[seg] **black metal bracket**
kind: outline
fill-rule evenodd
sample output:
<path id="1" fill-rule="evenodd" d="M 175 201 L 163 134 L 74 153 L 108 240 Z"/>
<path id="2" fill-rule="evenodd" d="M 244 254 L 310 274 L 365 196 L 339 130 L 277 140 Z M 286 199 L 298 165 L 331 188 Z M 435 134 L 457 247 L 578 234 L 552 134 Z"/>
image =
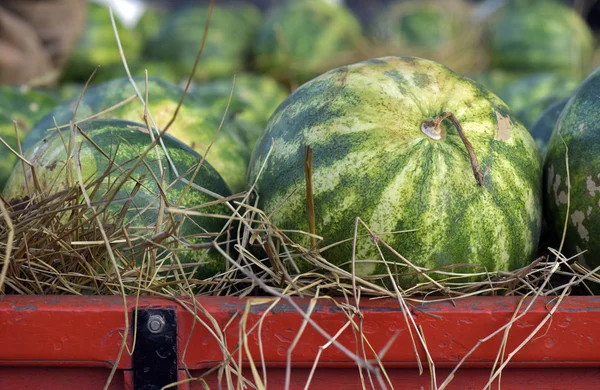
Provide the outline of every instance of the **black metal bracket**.
<path id="1" fill-rule="evenodd" d="M 141 309 L 137 310 L 136 342 L 133 357 L 133 390 L 157 390 L 178 380 L 177 325 L 175 310 L 171 309 Z"/>

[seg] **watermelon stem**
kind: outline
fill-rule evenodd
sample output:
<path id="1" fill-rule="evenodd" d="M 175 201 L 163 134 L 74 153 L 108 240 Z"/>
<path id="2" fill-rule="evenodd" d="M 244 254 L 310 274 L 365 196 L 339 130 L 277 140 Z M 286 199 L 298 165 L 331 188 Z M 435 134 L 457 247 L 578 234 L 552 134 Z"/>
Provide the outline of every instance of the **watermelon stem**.
<path id="1" fill-rule="evenodd" d="M 461 125 L 453 113 L 449 112 L 443 112 L 432 120 L 424 121 L 421 126 L 424 132 L 427 130 L 432 134 L 438 137 L 433 139 L 442 139 L 444 135 L 444 129 L 440 124 L 446 119 L 450 120 L 457 130 L 458 134 L 466 148 L 469 156 L 470 162 L 476 182 L 479 186 L 484 187 L 484 176 L 481 171 L 476 154 L 472 145 L 465 135 Z"/>

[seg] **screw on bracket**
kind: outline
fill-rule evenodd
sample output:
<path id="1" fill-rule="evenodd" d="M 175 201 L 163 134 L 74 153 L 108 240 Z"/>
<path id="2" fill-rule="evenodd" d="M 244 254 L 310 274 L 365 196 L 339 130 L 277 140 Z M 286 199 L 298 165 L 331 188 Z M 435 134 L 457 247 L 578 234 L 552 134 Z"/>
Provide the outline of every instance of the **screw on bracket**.
<path id="1" fill-rule="evenodd" d="M 155 334 L 159 333 L 164 329 L 165 325 L 165 320 L 163 316 L 158 314 L 155 314 L 150 316 L 147 323 L 148 329 L 151 333 Z"/>

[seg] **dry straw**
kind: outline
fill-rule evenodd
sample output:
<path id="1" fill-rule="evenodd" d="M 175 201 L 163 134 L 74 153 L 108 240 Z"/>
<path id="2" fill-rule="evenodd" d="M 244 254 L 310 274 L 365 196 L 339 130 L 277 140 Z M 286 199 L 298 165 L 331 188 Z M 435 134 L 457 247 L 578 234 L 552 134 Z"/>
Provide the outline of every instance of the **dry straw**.
<path id="1" fill-rule="evenodd" d="M 354 255 L 348 268 L 343 269 L 327 261 L 321 254 L 326 248 L 318 248 L 319 237 L 313 232 L 306 232 L 312 239 L 311 248 L 306 248 L 291 240 L 287 233 L 271 223 L 270 217 L 257 207 L 252 184 L 250 191 L 217 200 L 229 206 L 226 226 L 209 246 L 228 264 L 227 271 L 204 280 L 195 279 L 194 275 L 208 248 L 198 248 L 200 256 L 196 263 L 183 263 L 178 256 L 178 248 L 190 241 L 173 234 L 186 217 L 203 215 L 203 204 L 188 210 L 167 203 L 163 192 L 159 195 L 162 210 L 153 235 L 142 235 L 117 223 L 109 225 L 104 223 L 109 204 L 120 201 L 125 211 L 130 199 L 113 199 L 109 190 L 99 201 L 90 201 L 103 178 L 86 183 L 78 171 L 77 180 L 69 189 L 46 197 L 36 181 L 35 166 L 25 159 L 20 148 L 15 153 L 24 167 L 32 170 L 34 178 L 29 196 L 18 203 L 8 204 L 0 202 L 2 221 L 0 225 L 0 292 L 14 294 L 121 295 L 124 305 L 125 329 L 118 361 L 124 353 L 133 353 L 126 348 L 129 331 L 128 299 L 138 302 L 140 295 L 152 295 L 169 299 L 179 304 L 193 319 L 192 331 L 185 339 L 183 354 L 187 353 L 193 328 L 203 327 L 211 334 L 222 352 L 222 361 L 198 377 L 188 372 L 187 379 L 170 386 L 188 382 L 198 382 L 207 389 L 205 378 L 215 373 L 226 389 L 267 389 L 269 381 L 261 345 L 259 356 L 253 356 L 249 347 L 249 336 L 256 333 L 260 344 L 264 337 L 263 320 L 278 303 L 285 302 L 296 310 L 303 323 L 287 352 L 285 388 L 290 388 L 293 351 L 306 328 L 311 327 L 329 341 L 319 346 L 305 388 L 319 388 L 312 381 L 323 351 L 336 347 L 355 363 L 363 389 L 390 389 L 395 388 L 381 360 L 393 345 L 398 333 L 380 350 L 375 350 L 363 330 L 364 315 L 360 303 L 367 299 L 389 298 L 389 304 L 399 307 L 411 338 L 417 367 L 424 374 L 423 360 L 430 372 L 432 390 L 446 388 L 467 359 L 481 345 L 498 335 L 502 335 L 502 342 L 488 384 L 500 383 L 502 371 L 517 352 L 540 333 L 564 298 L 577 285 L 587 286 L 600 281 L 598 269 L 590 271 L 553 249 L 522 269 L 494 274 L 460 275 L 442 270 L 428 270 L 416 266 L 386 243 L 383 235 L 375 234 L 360 218 L 347 223 L 354 223 L 354 236 L 348 239 L 355 243 L 360 236 L 369 236 L 387 267 L 387 274 L 379 276 L 392 288 L 384 288 L 380 282 L 357 277 L 352 271 L 357 260 Z M 472 347 L 446 378 L 437 378 L 434 361 L 428 349 L 427 338 L 411 314 L 411 309 L 423 301 L 444 301 L 484 295 L 515 295 L 523 297 L 511 320 Z M 556 297 L 553 307 L 528 337 L 512 350 L 507 349 L 511 326 L 522 318 L 539 298 L 548 295 Z M 245 311 L 235 316 L 226 324 L 219 324 L 196 297 L 225 295 L 252 296 L 258 293 L 263 297 L 248 297 Z M 164 147 L 160 141 L 169 128 L 158 129 L 147 109 L 148 93 L 142 94 L 130 74 L 113 19 L 113 26 L 125 68 L 137 94 L 121 104 L 137 99 L 145 102 L 145 117 L 151 139 L 148 149 Z M 327 332 L 311 317 L 318 302 L 332 303 L 348 318 L 335 333 Z M 422 282 L 406 289 L 398 287 L 394 274 L 399 270 L 420 274 Z M 140 264 L 133 262 L 118 249 L 124 246 L 142 248 L 144 255 Z M 252 305 L 269 305 L 261 320 L 253 325 L 247 321 Z M 351 350 L 339 341 L 340 334 L 349 329 L 353 332 L 357 349 Z M 236 326 L 239 337 L 238 345 L 229 345 L 225 335 L 229 328 Z M 300 273 L 295 265 L 299 259 L 313 266 L 314 272 Z M 66 140 L 80 130 L 77 123 L 64 128 Z M 303 310 L 295 301 L 295 297 L 311 297 L 310 305 Z M 157 177 L 157 183 L 163 190 L 171 184 Z M 125 180 L 131 173 L 130 168 L 115 183 Z M 195 70 L 202 52 L 203 40 L 194 66 Z M 107 389 L 116 370 L 116 365 L 106 383 Z M 385 258 L 383 248 L 394 257 Z M 186 92 L 192 80 L 193 70 L 186 86 Z M 241 363 L 247 359 L 250 363 L 247 368 Z M 209 28 L 210 12 L 204 34 Z M 106 107 L 105 113 L 116 107 Z M 477 276 L 478 282 L 468 281 Z"/>

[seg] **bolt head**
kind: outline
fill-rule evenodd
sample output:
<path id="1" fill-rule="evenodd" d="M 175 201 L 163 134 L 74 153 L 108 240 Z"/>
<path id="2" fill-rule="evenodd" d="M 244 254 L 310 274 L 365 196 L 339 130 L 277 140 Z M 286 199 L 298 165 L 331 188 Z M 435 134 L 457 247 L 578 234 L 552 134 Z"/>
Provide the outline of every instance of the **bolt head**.
<path id="1" fill-rule="evenodd" d="M 165 320 L 162 315 L 151 315 L 148 320 L 147 325 L 148 328 L 150 332 L 155 334 L 158 333 L 162 332 L 165 326 Z"/>

